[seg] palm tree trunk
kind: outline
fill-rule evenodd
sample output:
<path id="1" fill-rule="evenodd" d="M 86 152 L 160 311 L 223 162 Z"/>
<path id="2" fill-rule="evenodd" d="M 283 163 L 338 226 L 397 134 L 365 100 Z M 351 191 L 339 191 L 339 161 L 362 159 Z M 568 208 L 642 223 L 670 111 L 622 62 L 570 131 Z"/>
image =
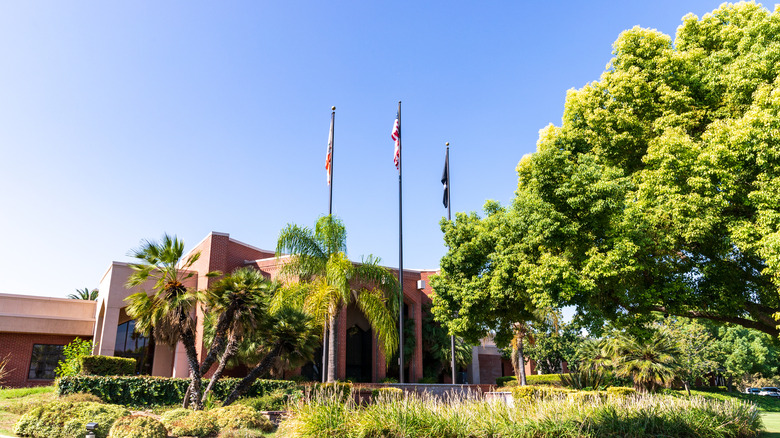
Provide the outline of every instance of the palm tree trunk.
<path id="1" fill-rule="evenodd" d="M 232 334 L 220 361 L 217 369 L 211 378 L 207 387 L 203 393 L 202 400 L 203 404 L 207 399 L 208 395 L 213 389 L 217 382 L 221 377 L 226 367 L 228 360 L 234 356 L 238 345 L 238 339 L 236 335 Z"/>
<path id="2" fill-rule="evenodd" d="M 228 330 L 234 318 L 236 304 L 232 301 L 227 309 L 219 316 L 215 331 L 215 336 L 208 353 L 204 359 L 200 366 L 200 373 L 204 375 L 216 361 L 217 357 L 224 347 L 228 337 Z"/>
<path id="3" fill-rule="evenodd" d="M 337 334 L 337 329 L 338 306 L 335 305 L 336 311 L 332 313 L 331 319 L 329 323 L 329 339 L 328 352 L 327 375 L 327 382 L 333 382 L 336 380 L 336 376 Z"/>
<path id="4" fill-rule="evenodd" d="M 195 345 L 195 337 L 193 332 L 190 328 L 185 329 L 187 315 L 182 312 L 179 317 L 180 328 L 182 327 L 181 341 L 185 348 L 187 358 L 190 366 L 191 384 L 191 399 L 194 401 L 196 410 L 203 410 L 203 405 L 201 402 L 201 375 Z"/>
<path id="5" fill-rule="evenodd" d="M 243 395 L 253 382 L 270 369 L 274 361 L 279 355 L 282 349 L 281 344 L 276 344 L 274 347 L 250 373 L 246 377 L 242 379 L 236 387 L 223 402 L 223 406 L 227 406 L 236 401 L 239 397 Z"/>
<path id="6" fill-rule="evenodd" d="M 328 354 L 328 347 L 329 335 L 328 328 L 329 326 L 327 320 L 323 327 L 323 339 L 322 356 L 322 360 L 320 370 L 320 381 L 324 383 L 327 382 L 327 375 L 326 370 Z"/>
<path id="7" fill-rule="evenodd" d="M 521 337 L 518 342 L 518 350 L 517 354 L 518 358 L 518 366 L 519 382 L 521 386 L 527 386 L 527 381 L 525 369 L 524 352 L 524 347 L 523 338 Z"/>

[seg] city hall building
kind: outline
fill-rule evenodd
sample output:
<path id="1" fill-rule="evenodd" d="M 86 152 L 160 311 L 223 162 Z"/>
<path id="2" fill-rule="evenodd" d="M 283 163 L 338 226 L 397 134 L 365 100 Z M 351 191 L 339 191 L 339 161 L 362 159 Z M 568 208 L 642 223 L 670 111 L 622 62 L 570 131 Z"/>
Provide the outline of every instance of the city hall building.
<path id="1" fill-rule="evenodd" d="M 137 292 L 152 290 L 152 282 L 128 289 L 125 284 L 132 271 L 128 263 L 113 262 L 102 277 L 97 301 L 0 294 L 0 359 L 9 358 L 6 368 L 11 370 L 2 386 L 16 387 L 52 384 L 57 363 L 62 357 L 62 347 L 77 338 L 94 340 L 93 354 L 132 357 L 138 360 L 137 373 L 157 376 L 188 377 L 188 366 L 183 346 L 179 344 L 175 349 L 155 343 L 134 330 L 134 322 L 125 311 L 125 298 Z M 337 326 L 337 379 L 361 382 L 379 382 L 389 374 L 385 358 L 367 320 L 356 306 L 351 305 L 340 311 Z M 196 272 L 184 284 L 198 290 L 206 290 L 216 279 L 205 276 L 210 271 L 230 272 L 240 267 L 251 267 L 263 273 L 266 278 L 276 279 L 281 266 L 288 260 L 287 256 L 276 257 L 274 251 L 263 250 L 231 238 L 228 234 L 212 232 L 189 252 L 201 252 L 200 257 L 190 270 Z M 414 321 L 415 350 L 405 371 L 406 382 L 416 383 L 423 377 L 422 309 L 430 302 L 431 287 L 429 279 L 437 271 L 404 269 L 404 316 Z M 468 383 L 494 384 L 497 377 L 513 374 L 511 368 L 491 341 L 486 341 L 472 350 L 472 361 L 463 377 Z M 320 380 L 321 356 L 314 361 L 289 375 L 300 373 L 313 380 Z M 197 353 L 203 353 L 203 315 L 198 314 Z M 232 374 L 239 377 L 245 369 L 235 369 Z M 531 373 L 535 367 L 528 363 L 527 372 Z"/>

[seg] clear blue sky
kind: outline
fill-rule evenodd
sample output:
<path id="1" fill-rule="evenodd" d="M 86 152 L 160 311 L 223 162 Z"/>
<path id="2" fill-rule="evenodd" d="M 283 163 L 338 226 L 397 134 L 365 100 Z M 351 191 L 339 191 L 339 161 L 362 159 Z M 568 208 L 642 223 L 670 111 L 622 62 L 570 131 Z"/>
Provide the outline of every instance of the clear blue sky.
<path id="1" fill-rule="evenodd" d="M 349 257 L 374 254 L 392 267 L 398 264 L 398 185 L 390 133 L 398 101 L 403 100 L 404 194 L 404 267 L 435 268 L 445 251 L 439 226 L 443 215 L 441 179 L 445 142 L 450 141 L 453 211 L 480 211 L 487 198 L 510 203 L 516 184 L 515 166 L 523 155 L 534 151 L 539 128 L 560 123 L 566 91 L 599 78 L 611 56 L 611 45 L 621 31 L 639 25 L 673 35 L 686 12 L 700 16 L 718 7 L 719 1 L 568 1 L 570 2 L 468 1 L 249 1 L 245 2 L 157 1 L 110 2 L 86 1 L 4 2 L 0 7 L 0 231 L 0 292 L 64 297 L 78 288 L 95 287 L 112 260 L 128 261 L 127 252 L 145 238 L 156 239 L 166 232 L 180 236 L 190 248 L 211 231 L 227 232 L 235 239 L 272 250 L 281 227 L 290 222 L 311 226 L 329 207 L 324 165 L 331 105 L 336 105 L 334 212 L 347 223 Z"/>

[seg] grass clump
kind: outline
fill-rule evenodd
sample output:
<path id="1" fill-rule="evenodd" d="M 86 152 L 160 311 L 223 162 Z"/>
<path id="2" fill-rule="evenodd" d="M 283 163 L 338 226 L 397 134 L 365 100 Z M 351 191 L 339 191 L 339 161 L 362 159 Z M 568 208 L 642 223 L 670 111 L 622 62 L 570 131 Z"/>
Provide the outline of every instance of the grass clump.
<path id="1" fill-rule="evenodd" d="M 216 435 L 219 429 L 216 419 L 209 411 L 190 411 L 189 415 L 185 416 L 165 425 L 169 432 L 174 436 L 208 437 Z"/>
<path id="2" fill-rule="evenodd" d="M 123 417 L 115 421 L 109 432 L 108 438 L 167 438 L 167 431 L 164 425 L 159 421 L 149 416 L 135 415 Z"/>
<path id="3" fill-rule="evenodd" d="M 751 438 L 756 436 L 761 427 L 761 421 L 755 406 L 739 401 L 718 401 L 695 397 L 688 399 L 657 395 L 641 395 L 617 398 L 605 397 L 600 394 L 587 394 L 587 397 L 558 397 L 516 400 L 514 407 L 503 403 L 486 403 L 472 395 L 462 398 L 442 398 L 408 396 L 401 400 L 385 400 L 366 407 L 359 406 L 350 400 L 344 401 L 336 397 L 312 397 L 308 403 L 296 405 L 290 419 L 280 426 L 278 436 L 293 438 L 328 437 L 445 438 L 455 437 L 530 438 L 556 438 L 561 437 L 584 438 L 661 436 L 669 438 L 684 437 Z"/>
<path id="4" fill-rule="evenodd" d="M 270 432 L 273 428 L 273 426 L 267 417 L 261 414 L 256 410 L 248 406 L 240 405 L 233 405 L 225 407 L 217 408 L 209 411 L 215 418 L 220 431 L 243 429 L 259 429 L 266 432 Z"/>

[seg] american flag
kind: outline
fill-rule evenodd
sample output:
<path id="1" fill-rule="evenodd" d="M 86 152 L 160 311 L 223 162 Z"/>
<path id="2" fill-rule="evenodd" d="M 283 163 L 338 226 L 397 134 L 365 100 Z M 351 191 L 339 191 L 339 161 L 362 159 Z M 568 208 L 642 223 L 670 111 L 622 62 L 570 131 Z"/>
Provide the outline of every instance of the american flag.
<path id="1" fill-rule="evenodd" d="M 396 168 L 400 170 L 400 146 L 401 148 L 400 139 L 400 123 L 398 113 L 396 118 L 392 129 L 391 138 L 395 141 L 394 162 Z"/>

